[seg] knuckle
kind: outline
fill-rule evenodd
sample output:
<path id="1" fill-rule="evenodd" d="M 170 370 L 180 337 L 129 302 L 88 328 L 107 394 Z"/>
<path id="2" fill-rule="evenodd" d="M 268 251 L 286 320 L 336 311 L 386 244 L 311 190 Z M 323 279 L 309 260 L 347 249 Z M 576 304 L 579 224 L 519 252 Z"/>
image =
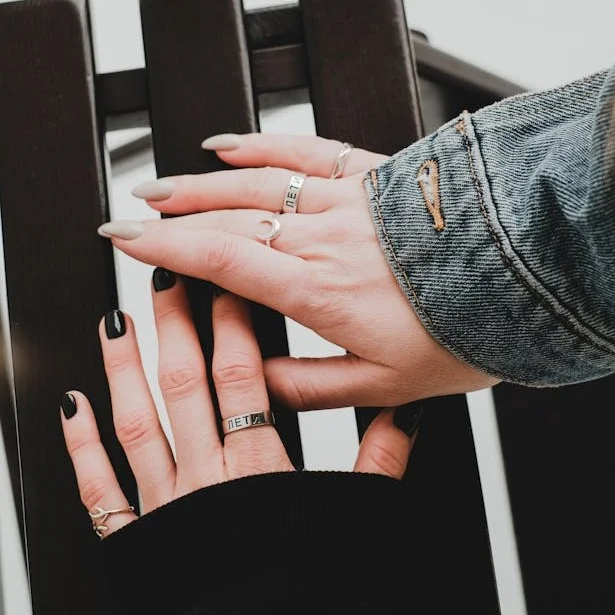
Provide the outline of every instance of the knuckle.
<path id="1" fill-rule="evenodd" d="M 257 364 L 248 354 L 242 353 L 236 353 L 228 356 L 214 364 L 212 374 L 216 388 L 231 389 L 235 391 L 244 391 L 249 389 L 257 382 L 264 377 L 261 365 Z"/>
<path id="2" fill-rule="evenodd" d="M 294 314 L 308 314 L 317 313 L 320 307 L 324 306 L 328 300 L 328 298 L 323 297 L 319 291 L 319 287 L 321 283 L 320 279 L 323 275 L 323 271 L 312 268 L 306 272 L 302 282 L 296 290 L 289 288 L 287 294 L 287 303 L 289 310 Z"/>
<path id="3" fill-rule="evenodd" d="M 298 411 L 303 410 L 311 410 L 313 408 L 310 402 L 312 396 L 307 389 L 309 384 L 305 382 L 301 383 L 294 377 L 290 377 L 284 380 L 283 389 L 284 387 L 283 394 L 284 398 L 290 401 L 294 409 Z"/>
<path id="4" fill-rule="evenodd" d="M 84 481 L 80 491 L 81 500 L 85 507 L 90 510 L 103 502 L 107 491 L 107 486 L 105 480 L 99 476 L 94 476 Z"/>
<path id="5" fill-rule="evenodd" d="M 134 367 L 135 362 L 133 356 L 125 352 L 118 352 L 116 353 L 109 353 L 105 359 L 105 365 L 107 373 L 112 376 L 120 374 Z"/>
<path id="6" fill-rule="evenodd" d="M 356 286 L 350 283 L 341 276 L 334 272 L 322 271 L 311 271 L 308 275 L 305 286 L 301 291 L 296 293 L 289 299 L 293 313 L 302 314 L 318 314 L 319 322 L 326 322 L 329 330 L 348 323 L 349 311 L 352 307 L 352 301 L 348 298 L 356 296 Z"/>
<path id="7" fill-rule="evenodd" d="M 82 451 L 92 446 L 95 442 L 93 439 L 86 436 L 74 436 L 67 440 L 66 445 L 69 456 L 73 458 L 77 455 Z"/>
<path id="8" fill-rule="evenodd" d="M 377 472 L 393 477 L 402 476 L 405 470 L 405 461 L 387 447 L 377 442 L 372 442 L 366 452 L 370 463 Z"/>
<path id="9" fill-rule="evenodd" d="M 218 235 L 218 240 L 207 248 L 207 258 L 210 270 L 215 273 L 228 273 L 236 262 L 238 247 L 236 236 L 231 234 Z"/>
<path id="10" fill-rule="evenodd" d="M 156 312 L 156 318 L 159 322 L 174 321 L 182 318 L 185 312 L 183 306 L 175 303 L 175 304 L 162 307 L 159 306 Z"/>
<path id="11" fill-rule="evenodd" d="M 152 411 L 133 411 L 116 419 L 116 434 L 121 445 L 125 448 L 137 448 L 150 440 L 157 430 L 158 424 L 157 418 Z"/>
<path id="12" fill-rule="evenodd" d="M 264 427 L 253 431 L 248 438 L 238 439 L 234 445 L 233 453 L 229 461 L 234 475 L 241 476 L 289 470 L 291 467 L 288 458 L 283 449 L 276 432 L 269 428 Z"/>
<path id="13" fill-rule="evenodd" d="M 305 168 L 311 165 L 313 166 L 313 161 L 323 159 L 323 142 L 319 139 L 313 139 L 306 146 L 294 151 L 295 161 L 297 168 Z"/>
<path id="14" fill-rule="evenodd" d="M 198 388 L 204 381 L 205 376 L 196 366 L 188 364 L 179 365 L 163 365 L 159 369 L 159 385 L 162 393 L 166 396 L 176 398 L 182 398 L 187 396 Z"/>
<path id="15" fill-rule="evenodd" d="M 248 194 L 248 198 L 249 202 L 256 205 L 268 200 L 267 198 L 273 181 L 273 170 L 269 167 L 265 167 L 263 168 L 250 170 Z"/>

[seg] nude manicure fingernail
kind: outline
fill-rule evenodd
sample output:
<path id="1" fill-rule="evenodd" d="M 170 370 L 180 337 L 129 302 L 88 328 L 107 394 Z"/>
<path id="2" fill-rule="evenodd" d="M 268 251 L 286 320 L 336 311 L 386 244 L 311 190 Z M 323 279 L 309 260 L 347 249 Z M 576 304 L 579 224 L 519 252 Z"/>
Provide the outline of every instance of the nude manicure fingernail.
<path id="1" fill-rule="evenodd" d="M 114 221 L 101 225 L 97 231 L 100 236 L 108 238 L 115 238 L 127 240 L 132 240 L 136 239 L 142 235 L 145 229 L 145 225 L 141 222 L 137 221 Z"/>
<path id="2" fill-rule="evenodd" d="M 221 151 L 231 151 L 237 149 L 241 146 L 241 136 L 236 134 L 228 133 L 213 136 L 203 141 L 201 147 L 206 150 Z"/>
<path id="3" fill-rule="evenodd" d="M 145 182 L 135 187 L 131 192 L 134 197 L 150 201 L 160 201 L 169 199 L 174 194 L 175 186 L 171 181 L 162 179 Z"/>

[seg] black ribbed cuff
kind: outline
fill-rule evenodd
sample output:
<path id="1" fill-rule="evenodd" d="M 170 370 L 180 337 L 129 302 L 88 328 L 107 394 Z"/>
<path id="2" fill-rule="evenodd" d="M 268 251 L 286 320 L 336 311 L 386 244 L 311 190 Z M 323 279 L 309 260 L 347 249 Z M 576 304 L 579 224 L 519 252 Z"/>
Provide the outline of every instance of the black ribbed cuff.
<path id="1" fill-rule="evenodd" d="M 318 593 L 342 592 L 341 601 L 354 598 L 348 592 L 378 595 L 384 582 L 392 593 L 399 580 L 391 554 L 407 551 L 403 544 L 404 501 L 402 484 L 393 479 L 376 475 L 341 472 L 289 472 L 247 477 L 206 488 L 179 499 L 148 514 L 105 539 L 101 542 L 109 582 L 118 599 L 119 608 L 131 613 L 166 614 L 234 612 L 232 604 L 240 605 L 250 598 L 272 606 L 289 600 L 288 612 L 293 612 L 293 601 L 318 600 Z M 216 608 L 221 604 L 225 605 L 224 612 Z"/>

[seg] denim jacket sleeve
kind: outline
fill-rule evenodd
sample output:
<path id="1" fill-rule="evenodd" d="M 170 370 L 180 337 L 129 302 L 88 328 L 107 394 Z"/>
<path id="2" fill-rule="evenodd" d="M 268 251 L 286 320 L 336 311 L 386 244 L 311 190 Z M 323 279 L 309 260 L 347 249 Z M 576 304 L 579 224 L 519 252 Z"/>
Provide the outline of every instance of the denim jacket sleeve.
<path id="1" fill-rule="evenodd" d="M 464 113 L 425 138 L 402 150 L 363 178 L 379 240 L 396 279 L 430 334 L 460 359 L 500 379 L 529 386 L 555 386 L 596 379 L 615 372 L 615 67 L 560 87 L 509 98 L 471 114 Z"/>

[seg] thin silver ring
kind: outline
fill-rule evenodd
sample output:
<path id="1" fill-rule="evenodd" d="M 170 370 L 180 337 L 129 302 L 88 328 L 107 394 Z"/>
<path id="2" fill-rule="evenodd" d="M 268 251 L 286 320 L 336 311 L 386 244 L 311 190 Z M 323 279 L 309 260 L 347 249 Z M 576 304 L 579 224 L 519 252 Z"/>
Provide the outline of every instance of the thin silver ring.
<path id="1" fill-rule="evenodd" d="M 271 242 L 280 235 L 281 231 L 281 223 L 278 217 L 274 215 L 274 217 L 263 220 L 262 222 L 270 225 L 270 229 L 267 233 L 257 234 L 257 238 L 262 241 L 269 247 L 271 246 Z"/>
<path id="2" fill-rule="evenodd" d="M 296 175 L 292 175 L 289 181 L 289 184 L 286 192 L 282 209 L 282 213 L 288 214 L 289 213 L 296 213 L 298 208 L 298 201 L 300 193 L 305 181 L 305 177 Z"/>
<path id="3" fill-rule="evenodd" d="M 342 177 L 347 161 L 351 152 L 353 148 L 353 145 L 345 141 L 339 153 L 334 167 L 330 175 L 330 179 L 338 179 Z"/>
<path id="4" fill-rule="evenodd" d="M 250 428 L 268 425 L 275 425 L 273 415 L 268 409 L 264 411 L 255 411 L 248 413 L 237 415 L 223 419 L 222 424 L 222 429 L 224 435 L 237 431 Z"/>

